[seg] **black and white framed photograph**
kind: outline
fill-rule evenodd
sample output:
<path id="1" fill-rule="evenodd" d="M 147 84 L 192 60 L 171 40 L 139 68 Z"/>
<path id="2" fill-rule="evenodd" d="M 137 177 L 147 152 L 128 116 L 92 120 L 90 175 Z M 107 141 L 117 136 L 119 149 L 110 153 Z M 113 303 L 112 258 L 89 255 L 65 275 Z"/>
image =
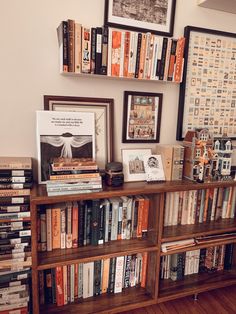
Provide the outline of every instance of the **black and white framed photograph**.
<path id="1" fill-rule="evenodd" d="M 114 100 L 110 98 L 96 98 L 86 97 L 68 96 L 48 95 L 44 95 L 44 110 L 56 111 L 73 112 L 93 112 L 95 115 L 95 158 L 99 168 L 101 169 L 105 169 L 105 165 L 109 162 L 113 161 L 113 139 L 114 121 L 113 114 Z"/>
<path id="2" fill-rule="evenodd" d="M 45 183 L 49 178 L 49 165 L 53 158 L 59 157 L 72 158 L 95 158 L 95 114 L 90 112 L 64 112 L 42 111 L 36 111 L 36 119 L 38 162 L 38 179 L 39 183 Z"/>
<path id="3" fill-rule="evenodd" d="M 235 88 L 236 84 L 236 34 L 210 29 L 187 26 L 184 33 L 186 39 L 185 52 L 185 62 L 183 76 L 183 81 L 180 87 L 177 132 L 176 140 L 182 140 L 185 136 L 188 130 L 196 128 L 208 128 L 214 136 L 219 136 L 226 135 L 232 139 L 236 139 L 236 92 Z"/>
<path id="4" fill-rule="evenodd" d="M 146 180 L 146 176 L 144 164 L 144 159 L 146 155 L 151 155 L 151 149 L 122 149 L 122 160 L 123 164 L 124 180 L 125 182 L 134 181 L 144 181 Z"/>
<path id="5" fill-rule="evenodd" d="M 158 143 L 160 136 L 161 117 L 162 103 L 162 94 L 158 93 L 143 92 L 129 91 L 125 91 L 124 94 L 123 121 L 123 128 L 122 143 Z"/>
<path id="6" fill-rule="evenodd" d="M 142 32 L 150 32 L 164 36 L 173 36 L 174 17 L 175 13 L 176 0 L 132 0 L 105 0 L 105 17 L 104 24 L 111 27 L 120 28 Z"/>
<path id="7" fill-rule="evenodd" d="M 147 182 L 156 182 L 165 181 L 165 175 L 162 160 L 161 155 L 147 155 L 145 156 L 144 157 L 144 166 L 146 174 L 146 178 Z"/>

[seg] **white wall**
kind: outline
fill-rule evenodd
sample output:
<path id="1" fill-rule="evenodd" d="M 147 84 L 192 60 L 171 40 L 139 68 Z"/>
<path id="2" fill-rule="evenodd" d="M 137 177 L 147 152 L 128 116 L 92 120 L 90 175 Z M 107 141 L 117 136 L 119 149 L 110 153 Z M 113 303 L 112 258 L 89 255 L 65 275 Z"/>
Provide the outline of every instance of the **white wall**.
<path id="1" fill-rule="evenodd" d="M 175 143 L 179 88 L 176 84 L 153 82 L 129 81 L 75 77 L 66 77 L 59 74 L 58 59 L 58 47 L 56 29 L 61 21 L 70 18 L 89 26 L 99 26 L 103 24 L 104 6 L 104 0 L 0 0 L 0 85 L 1 89 L 0 96 L 0 155 L 19 156 L 29 156 L 36 157 L 35 120 L 35 111 L 43 109 L 43 95 L 63 95 L 114 98 L 115 102 L 114 128 L 115 132 L 115 159 L 120 161 L 120 149 L 124 147 L 148 147 L 148 145 L 121 144 L 123 98 L 123 90 L 159 92 L 163 94 L 163 104 L 160 143 Z M 186 25 L 191 25 L 222 30 L 231 32 L 235 32 L 235 21 L 236 15 L 209 9 L 198 7 L 195 0 L 177 0 L 174 30 L 174 38 L 183 34 L 183 30 Z"/>

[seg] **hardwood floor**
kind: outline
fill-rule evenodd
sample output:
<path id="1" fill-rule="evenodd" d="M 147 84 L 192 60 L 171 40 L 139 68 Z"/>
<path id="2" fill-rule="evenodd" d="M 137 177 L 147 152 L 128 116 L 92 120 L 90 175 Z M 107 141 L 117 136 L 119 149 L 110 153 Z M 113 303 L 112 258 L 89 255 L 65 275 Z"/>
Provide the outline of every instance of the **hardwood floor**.
<path id="1" fill-rule="evenodd" d="M 198 296 L 198 300 L 194 301 L 193 297 L 191 296 L 172 301 L 167 302 L 152 306 L 131 311 L 123 312 L 123 314 L 206 314 L 232 314 L 236 313 L 236 286 L 231 286 L 225 288 L 213 290 L 209 292 L 200 293 Z"/>

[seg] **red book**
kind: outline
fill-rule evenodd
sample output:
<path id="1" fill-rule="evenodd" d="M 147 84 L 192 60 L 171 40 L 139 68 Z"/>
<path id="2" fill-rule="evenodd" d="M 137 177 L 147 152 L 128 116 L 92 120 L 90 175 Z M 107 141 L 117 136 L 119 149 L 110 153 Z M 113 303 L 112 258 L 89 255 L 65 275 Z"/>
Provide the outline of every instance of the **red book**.
<path id="1" fill-rule="evenodd" d="M 28 314 L 29 312 L 28 313 L 28 308 L 26 307 L 22 307 L 24 308 L 20 308 L 13 310 L 8 310 L 0 311 L 0 314 Z"/>
<path id="2" fill-rule="evenodd" d="M 176 59 L 174 75 L 174 81 L 177 82 L 181 82 L 182 78 L 183 65 L 184 61 L 183 56 L 184 53 L 185 39 L 184 37 L 178 39 L 176 50 Z"/>
<path id="3" fill-rule="evenodd" d="M 137 231 L 137 237 L 142 237 L 142 232 L 143 220 L 144 212 L 144 208 L 145 204 L 144 206 L 145 201 L 143 197 L 141 195 L 139 198 L 138 210 L 138 214 Z"/>
<path id="4" fill-rule="evenodd" d="M 78 246 L 78 204 L 77 202 L 73 202 L 72 215 L 72 246 L 73 248 L 77 248 Z"/>
<path id="5" fill-rule="evenodd" d="M 131 32 L 127 31 L 125 33 L 124 53 L 124 69 L 123 76 L 126 77 L 128 76 L 128 72 L 129 58 L 129 54 L 130 38 L 130 33 Z"/>
<path id="6" fill-rule="evenodd" d="M 74 297 L 75 299 L 78 298 L 78 264 L 75 264 L 74 267 L 75 272 L 74 281 Z"/>
<path id="7" fill-rule="evenodd" d="M 141 281 L 141 287 L 145 288 L 146 284 L 146 278 L 147 262 L 147 252 L 144 252 L 142 255 L 143 258 L 142 263 Z"/>
<path id="8" fill-rule="evenodd" d="M 56 300 L 57 306 L 63 306 L 64 304 L 64 297 L 63 280 L 63 270 L 61 266 L 57 266 L 59 267 L 56 267 Z"/>
<path id="9" fill-rule="evenodd" d="M 141 221 L 142 225 L 142 237 L 143 237 L 147 236 L 148 228 L 148 221 L 149 207 L 150 201 L 147 196 L 146 198 L 145 196 L 144 201 L 143 212 L 142 223 Z"/>

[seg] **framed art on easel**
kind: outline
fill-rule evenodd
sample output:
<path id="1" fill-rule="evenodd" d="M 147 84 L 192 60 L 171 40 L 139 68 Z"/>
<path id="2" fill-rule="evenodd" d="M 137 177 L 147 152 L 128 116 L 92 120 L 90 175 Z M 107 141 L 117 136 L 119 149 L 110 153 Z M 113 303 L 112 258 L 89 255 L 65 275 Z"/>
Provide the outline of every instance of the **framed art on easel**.
<path id="1" fill-rule="evenodd" d="M 185 62 L 183 76 L 183 81 L 180 88 L 177 133 L 176 137 L 178 141 L 183 139 L 187 131 L 196 128 L 208 128 L 215 136 L 228 135 L 232 140 L 236 138 L 236 38 L 236 34 L 209 29 L 187 26 L 184 35 L 186 39 L 185 52 Z"/>

